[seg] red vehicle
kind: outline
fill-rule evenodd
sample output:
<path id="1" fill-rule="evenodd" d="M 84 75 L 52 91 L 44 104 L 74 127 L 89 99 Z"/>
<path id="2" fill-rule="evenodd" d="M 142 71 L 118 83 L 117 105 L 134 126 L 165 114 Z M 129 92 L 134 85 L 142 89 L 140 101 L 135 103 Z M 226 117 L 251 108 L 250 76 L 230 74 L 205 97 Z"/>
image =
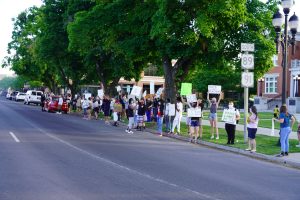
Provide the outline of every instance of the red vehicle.
<path id="1" fill-rule="evenodd" d="M 57 112 L 58 110 L 58 106 L 59 96 L 53 96 L 51 99 L 53 100 L 48 99 L 45 101 L 44 106 L 45 110 L 49 112 Z M 68 105 L 66 101 L 64 99 L 61 109 L 61 111 L 67 114 L 68 112 Z"/>

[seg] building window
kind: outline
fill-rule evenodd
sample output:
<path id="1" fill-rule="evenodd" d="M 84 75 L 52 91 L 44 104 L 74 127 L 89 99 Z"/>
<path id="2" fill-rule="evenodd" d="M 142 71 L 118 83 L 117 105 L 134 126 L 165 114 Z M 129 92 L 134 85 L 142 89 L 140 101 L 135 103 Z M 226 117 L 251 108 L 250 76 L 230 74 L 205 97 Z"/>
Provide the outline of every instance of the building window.
<path id="1" fill-rule="evenodd" d="M 273 66 L 276 66 L 274 67 L 278 66 L 278 56 L 276 55 L 274 55 L 272 59 L 273 61 Z"/>
<path id="2" fill-rule="evenodd" d="M 272 94 L 277 93 L 277 78 L 279 77 L 266 77 L 265 80 L 265 93 L 268 94 Z"/>
<path id="3" fill-rule="evenodd" d="M 300 60 L 295 59 L 291 61 L 291 68 L 300 68 Z"/>

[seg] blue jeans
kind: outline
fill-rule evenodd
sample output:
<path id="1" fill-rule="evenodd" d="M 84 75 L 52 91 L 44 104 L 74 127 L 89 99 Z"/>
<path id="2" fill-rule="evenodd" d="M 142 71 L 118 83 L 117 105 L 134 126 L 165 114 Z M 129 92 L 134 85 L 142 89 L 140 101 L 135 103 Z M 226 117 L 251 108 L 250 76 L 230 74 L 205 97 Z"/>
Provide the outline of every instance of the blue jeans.
<path id="1" fill-rule="evenodd" d="M 151 122 L 151 110 L 147 110 L 146 113 L 147 118 L 147 122 Z"/>
<path id="2" fill-rule="evenodd" d="M 167 115 L 165 116 L 166 130 L 168 132 L 172 131 L 171 130 L 171 117 Z"/>
<path id="3" fill-rule="evenodd" d="M 163 117 L 159 116 L 157 118 L 157 129 L 158 133 L 162 134 L 162 127 L 163 121 Z"/>
<path id="4" fill-rule="evenodd" d="M 289 127 L 283 127 L 285 128 L 281 128 L 280 131 L 280 136 L 281 148 L 281 152 L 289 152 L 289 135 L 291 132 L 291 128 Z"/>

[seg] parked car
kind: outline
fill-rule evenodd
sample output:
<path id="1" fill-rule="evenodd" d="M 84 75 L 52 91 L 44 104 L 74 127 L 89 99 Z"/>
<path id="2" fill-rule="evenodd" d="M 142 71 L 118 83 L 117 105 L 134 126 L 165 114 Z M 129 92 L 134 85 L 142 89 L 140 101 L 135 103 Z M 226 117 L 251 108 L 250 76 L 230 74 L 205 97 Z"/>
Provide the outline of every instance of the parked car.
<path id="1" fill-rule="evenodd" d="M 24 101 L 25 99 L 26 93 L 20 92 L 19 91 L 15 97 L 15 101 Z"/>
<path id="2" fill-rule="evenodd" d="M 58 106 L 59 96 L 52 96 L 51 99 L 52 100 L 48 99 L 47 99 L 44 104 L 44 107 L 46 111 L 51 112 L 57 112 L 58 110 Z M 64 99 L 61 109 L 61 111 L 67 114 L 68 112 L 68 105 L 66 101 Z"/>
<path id="3" fill-rule="evenodd" d="M 39 105 L 41 105 L 41 96 L 43 93 L 42 91 L 30 90 L 29 89 L 26 93 L 25 100 L 24 99 L 24 104 L 28 104 L 29 105 L 31 103 Z"/>
<path id="4" fill-rule="evenodd" d="M 10 100 L 14 100 L 15 101 L 16 96 L 19 92 L 20 91 L 15 91 L 13 92 L 12 93 L 10 99 Z"/>

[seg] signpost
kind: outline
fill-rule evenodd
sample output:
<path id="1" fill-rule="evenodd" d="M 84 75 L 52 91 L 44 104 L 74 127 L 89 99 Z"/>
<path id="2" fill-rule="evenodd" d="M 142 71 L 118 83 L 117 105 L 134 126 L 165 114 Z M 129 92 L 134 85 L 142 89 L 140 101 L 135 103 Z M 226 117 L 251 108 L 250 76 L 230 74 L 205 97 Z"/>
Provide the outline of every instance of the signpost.
<path id="1" fill-rule="evenodd" d="M 248 109 L 249 89 L 247 88 L 255 86 L 254 85 L 254 73 L 252 72 L 248 72 L 249 69 L 254 69 L 254 55 L 252 54 L 248 54 L 248 52 L 254 52 L 254 43 L 241 43 L 241 51 L 244 52 L 241 56 L 241 65 L 244 70 L 243 74 L 242 72 L 241 83 L 242 87 L 244 87 L 244 141 L 246 144 L 248 139 L 247 134 L 247 123 Z"/>

